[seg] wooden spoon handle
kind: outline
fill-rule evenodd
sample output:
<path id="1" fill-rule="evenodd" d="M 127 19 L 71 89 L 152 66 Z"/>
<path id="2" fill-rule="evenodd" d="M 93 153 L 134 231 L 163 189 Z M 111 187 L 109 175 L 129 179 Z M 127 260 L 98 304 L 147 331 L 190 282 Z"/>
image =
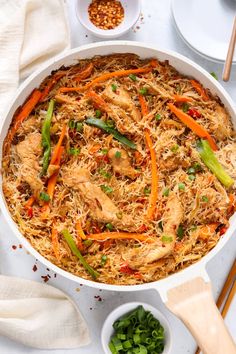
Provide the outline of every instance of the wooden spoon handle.
<path id="1" fill-rule="evenodd" d="M 230 76 L 231 69 L 234 52 L 236 40 L 236 17 L 235 15 L 233 28 L 229 45 L 228 51 L 225 63 L 223 74 L 223 79 L 224 81 L 228 81 Z"/>
<path id="2" fill-rule="evenodd" d="M 199 277 L 189 281 L 168 291 L 167 296 L 168 300 L 166 306 L 183 321 L 195 338 L 204 354 L 236 354 L 236 346 L 230 334 L 227 329 L 221 316 L 216 306 L 213 296 L 212 297 L 211 285 Z"/>

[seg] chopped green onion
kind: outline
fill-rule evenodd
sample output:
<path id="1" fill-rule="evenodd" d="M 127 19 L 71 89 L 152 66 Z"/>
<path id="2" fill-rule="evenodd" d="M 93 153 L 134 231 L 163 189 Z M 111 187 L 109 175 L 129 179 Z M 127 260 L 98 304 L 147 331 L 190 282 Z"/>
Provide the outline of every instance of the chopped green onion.
<path id="1" fill-rule="evenodd" d="M 187 113 L 189 109 L 189 104 L 185 102 L 184 102 L 182 106 L 182 109 L 184 113 Z"/>
<path id="2" fill-rule="evenodd" d="M 194 181 L 196 178 L 196 176 L 192 174 L 191 173 L 188 177 L 190 181 Z"/>
<path id="3" fill-rule="evenodd" d="M 234 181 L 228 174 L 218 160 L 216 156 L 210 146 L 207 140 L 200 139 L 197 143 L 197 149 L 199 153 L 202 160 L 205 164 L 210 170 L 226 188 L 227 188 L 231 187 L 234 183 Z"/>
<path id="4" fill-rule="evenodd" d="M 194 167 L 190 167 L 187 171 L 188 174 L 195 174 L 195 172 L 196 172 Z"/>
<path id="5" fill-rule="evenodd" d="M 129 77 L 132 81 L 137 81 L 137 76 L 133 74 L 130 74 Z"/>
<path id="6" fill-rule="evenodd" d="M 106 264 L 107 260 L 107 256 L 106 255 L 102 255 L 101 260 L 101 266 L 104 266 Z"/>
<path id="7" fill-rule="evenodd" d="M 103 169 L 100 169 L 99 172 L 99 174 L 108 179 L 109 179 L 113 176 L 111 174 Z"/>
<path id="8" fill-rule="evenodd" d="M 144 193 L 145 195 L 149 195 L 151 192 L 151 188 L 149 187 L 145 187 L 144 189 Z"/>
<path id="9" fill-rule="evenodd" d="M 70 148 L 68 151 L 69 154 L 72 155 L 76 156 L 80 154 L 81 149 L 79 148 Z"/>
<path id="10" fill-rule="evenodd" d="M 193 165 L 193 167 L 195 170 L 195 172 L 201 172 L 203 169 L 201 165 L 197 162 L 196 161 Z"/>
<path id="11" fill-rule="evenodd" d="M 205 203 L 209 202 L 209 198 L 206 196 L 202 196 L 202 198 L 201 198 L 203 202 L 207 202 Z"/>
<path id="12" fill-rule="evenodd" d="M 108 194 L 112 193 L 113 192 L 113 188 L 110 187 L 106 185 L 101 185 L 100 187 L 102 190 L 103 191 Z"/>
<path id="13" fill-rule="evenodd" d="M 171 243 L 173 240 L 174 239 L 170 236 L 163 235 L 161 239 L 162 242 L 165 243 Z"/>
<path id="14" fill-rule="evenodd" d="M 107 229 L 111 231 L 113 231 L 114 228 L 112 224 L 111 223 L 107 223 L 106 226 Z"/>
<path id="15" fill-rule="evenodd" d="M 115 127 L 115 125 L 114 121 L 110 119 L 111 120 L 107 120 L 106 123 L 108 127 L 113 128 Z"/>
<path id="16" fill-rule="evenodd" d="M 156 113 L 155 118 L 157 121 L 161 120 L 161 115 L 160 114 L 157 114 Z"/>
<path id="17" fill-rule="evenodd" d="M 77 122 L 76 125 L 76 130 L 81 133 L 83 132 L 83 123 L 79 122 Z"/>
<path id="18" fill-rule="evenodd" d="M 93 240 L 89 239 L 87 239 L 83 241 L 83 243 L 86 247 L 90 247 L 93 243 Z"/>
<path id="19" fill-rule="evenodd" d="M 70 129 L 74 129 L 76 126 L 76 122 L 74 120 L 70 120 L 68 124 L 68 125 Z"/>
<path id="20" fill-rule="evenodd" d="M 183 183 L 179 183 L 178 185 L 178 189 L 181 190 L 183 190 L 184 192 L 185 188 L 185 184 Z"/>
<path id="21" fill-rule="evenodd" d="M 174 144 L 171 148 L 171 151 L 175 153 L 178 151 L 179 147 L 179 146 L 177 143 L 175 146 Z"/>
<path id="22" fill-rule="evenodd" d="M 95 117 L 97 118 L 101 118 L 102 114 L 103 113 L 99 110 L 95 110 Z"/>
<path id="23" fill-rule="evenodd" d="M 40 192 L 39 197 L 40 199 L 46 202 L 49 202 L 50 201 L 50 197 L 47 193 L 43 192 Z"/>
<path id="24" fill-rule="evenodd" d="M 192 225 L 194 226 L 191 226 L 190 230 L 193 231 L 197 230 L 197 226 L 196 225 Z"/>
<path id="25" fill-rule="evenodd" d="M 112 91 L 115 92 L 116 92 L 117 88 L 117 85 L 113 84 L 111 84 Z"/>
<path id="26" fill-rule="evenodd" d="M 82 255 L 77 247 L 75 242 L 72 236 L 68 230 L 66 229 L 65 228 L 62 232 L 63 235 L 72 253 L 79 259 L 81 263 L 90 275 L 95 279 L 99 276 L 99 273 L 92 268 L 87 262 Z"/>
<path id="27" fill-rule="evenodd" d="M 164 329 L 159 322 L 150 312 L 145 310 L 142 306 L 138 306 L 137 308 L 130 312 L 124 315 L 113 323 L 113 327 L 116 333 L 111 337 L 109 345 L 110 350 L 112 354 L 116 353 L 117 354 L 149 354 L 159 354 L 163 352 L 165 343 L 165 334 Z"/>
<path id="28" fill-rule="evenodd" d="M 179 240 L 183 240 L 182 239 L 184 235 L 184 230 L 182 225 L 179 225 L 177 231 L 177 235 Z"/>
<path id="29" fill-rule="evenodd" d="M 169 192 L 170 192 L 169 188 L 165 188 L 163 191 L 162 195 L 168 197 L 169 196 Z"/>
<path id="30" fill-rule="evenodd" d="M 105 155 L 108 153 L 108 149 L 102 149 L 101 152 L 104 156 Z"/>
<path id="31" fill-rule="evenodd" d="M 161 230 L 162 232 L 163 230 L 163 222 L 161 221 L 159 221 L 158 226 Z"/>
<path id="32" fill-rule="evenodd" d="M 148 90 L 145 86 L 143 89 L 142 87 L 139 91 L 140 94 L 144 96 L 146 96 L 148 94 Z"/>
<path id="33" fill-rule="evenodd" d="M 218 79 L 218 77 L 216 73 L 215 72 L 211 72 L 210 75 L 213 76 L 217 81 Z"/>
<path id="34" fill-rule="evenodd" d="M 114 128 L 112 128 L 106 124 L 103 120 L 94 118 L 89 118 L 85 120 L 85 123 L 89 125 L 94 126 L 98 128 L 103 130 L 109 134 L 112 134 L 114 138 L 122 143 L 122 144 L 127 146 L 132 149 L 136 149 L 136 144 L 131 141 Z"/>
<path id="35" fill-rule="evenodd" d="M 121 158 L 121 152 L 120 151 L 116 151 L 115 156 L 115 158 Z"/>

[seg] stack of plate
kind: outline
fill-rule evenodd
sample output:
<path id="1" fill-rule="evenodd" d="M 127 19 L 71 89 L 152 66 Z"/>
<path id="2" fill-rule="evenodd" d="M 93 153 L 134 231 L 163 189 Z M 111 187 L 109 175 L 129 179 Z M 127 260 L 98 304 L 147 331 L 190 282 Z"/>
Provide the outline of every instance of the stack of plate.
<path id="1" fill-rule="evenodd" d="M 234 17 L 236 13 L 236 0 L 172 0 L 172 11 L 176 26 L 180 35 L 186 43 L 189 46 L 196 52 L 210 60 L 222 63 L 225 61 L 233 25 Z M 233 63 L 236 64 L 236 51 L 234 54 Z"/>

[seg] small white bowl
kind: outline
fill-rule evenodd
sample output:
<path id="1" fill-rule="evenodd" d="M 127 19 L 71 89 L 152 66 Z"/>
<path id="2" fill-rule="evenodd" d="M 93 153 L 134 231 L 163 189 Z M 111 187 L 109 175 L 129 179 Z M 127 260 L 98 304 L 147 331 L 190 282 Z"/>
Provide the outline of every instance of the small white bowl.
<path id="1" fill-rule="evenodd" d="M 88 12 L 88 8 L 92 0 L 76 0 L 76 12 L 78 19 L 83 26 L 89 31 L 97 37 L 110 39 L 118 37 L 129 31 L 132 26 L 136 23 L 140 15 L 141 9 L 141 0 L 120 0 L 121 3 L 124 9 L 124 18 L 120 25 L 119 25 L 113 29 L 108 30 L 104 30 L 97 27 L 90 21 Z"/>
<path id="2" fill-rule="evenodd" d="M 101 333 L 101 340 L 103 348 L 105 354 L 111 354 L 111 352 L 108 345 L 112 336 L 114 332 L 113 323 L 122 316 L 138 307 L 140 305 L 142 305 L 146 311 L 150 311 L 155 318 L 159 320 L 164 329 L 165 339 L 165 345 L 164 350 L 161 354 L 168 354 L 171 352 L 172 344 L 172 337 L 171 328 L 169 323 L 162 313 L 154 307 L 148 304 L 140 302 L 129 302 L 118 307 L 111 312 L 106 319 L 103 325 Z"/>

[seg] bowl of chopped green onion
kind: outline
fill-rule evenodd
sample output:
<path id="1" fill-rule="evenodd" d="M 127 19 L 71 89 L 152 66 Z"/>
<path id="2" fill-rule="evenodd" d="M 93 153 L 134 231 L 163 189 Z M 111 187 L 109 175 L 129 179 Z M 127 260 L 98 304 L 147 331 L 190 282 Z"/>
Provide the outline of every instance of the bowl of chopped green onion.
<path id="1" fill-rule="evenodd" d="M 161 312 L 149 304 L 137 302 L 131 302 L 120 306 L 111 312 L 105 321 L 102 329 L 101 338 L 103 349 L 106 354 L 160 354 L 166 354 L 170 353 L 172 344 L 172 338 L 170 326 L 167 320 Z"/>

